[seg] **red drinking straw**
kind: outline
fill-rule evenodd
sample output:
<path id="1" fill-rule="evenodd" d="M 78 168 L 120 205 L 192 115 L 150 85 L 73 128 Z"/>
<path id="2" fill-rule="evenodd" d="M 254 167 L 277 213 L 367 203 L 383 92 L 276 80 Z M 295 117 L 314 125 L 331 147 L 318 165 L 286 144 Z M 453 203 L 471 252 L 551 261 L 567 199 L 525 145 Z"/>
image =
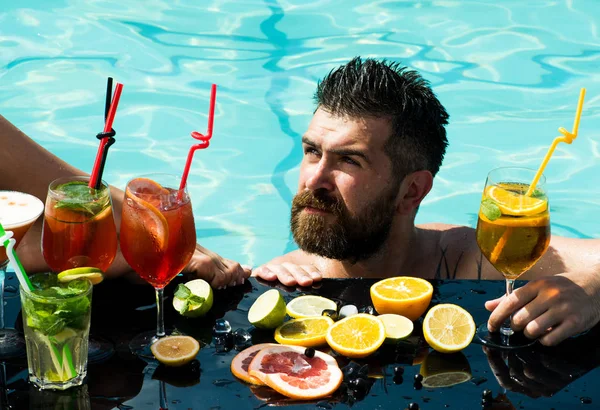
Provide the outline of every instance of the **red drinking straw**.
<path id="1" fill-rule="evenodd" d="M 90 188 L 94 188 L 99 185 L 98 183 L 101 177 L 99 170 L 102 162 L 102 158 L 105 146 L 108 142 L 108 138 L 102 138 L 100 143 L 88 186 Z M 121 83 L 117 83 L 111 105 L 105 122 L 104 133 L 107 133 L 111 131 L 112 127 L 123 86 Z"/>
<path id="2" fill-rule="evenodd" d="M 189 151 L 179 189 L 178 199 L 181 201 L 183 189 L 185 188 L 194 152 L 199 149 L 206 149 L 209 145 L 209 140 L 211 139 L 212 135 L 214 119 L 214 110 L 215 106 L 217 85 L 212 83 L 211 92 L 207 136 L 195 131 L 190 134 L 193 138 L 201 141 L 201 143 L 192 146 Z"/>

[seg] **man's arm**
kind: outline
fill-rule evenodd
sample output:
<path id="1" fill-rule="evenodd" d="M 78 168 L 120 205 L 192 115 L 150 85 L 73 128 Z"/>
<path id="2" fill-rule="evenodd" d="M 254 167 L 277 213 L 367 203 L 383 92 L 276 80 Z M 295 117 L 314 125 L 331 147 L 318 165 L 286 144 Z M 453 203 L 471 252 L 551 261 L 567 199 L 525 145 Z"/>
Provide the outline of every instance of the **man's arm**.
<path id="1" fill-rule="evenodd" d="M 39 198 L 43 203 L 46 199 L 48 184 L 57 178 L 86 174 L 57 157 L 35 142 L 0 115 L 0 174 L 2 178 L 0 182 L 0 190 L 11 190 L 29 193 Z M 184 272 L 207 280 L 215 287 L 222 287 L 226 285 L 240 283 L 250 275 L 250 268 L 243 268 L 236 262 L 224 258 L 199 246 Z M 19 246 L 18 252 L 26 271 L 35 272 L 49 269 L 40 250 L 42 226 L 42 217 L 36 223 L 25 236 Z M 107 277 L 114 277 L 132 273 L 132 269 L 127 263 L 119 250 L 113 263 L 106 273 Z M 120 228 L 122 203 L 124 196 L 121 190 L 111 187 L 113 211 L 118 232 Z"/>

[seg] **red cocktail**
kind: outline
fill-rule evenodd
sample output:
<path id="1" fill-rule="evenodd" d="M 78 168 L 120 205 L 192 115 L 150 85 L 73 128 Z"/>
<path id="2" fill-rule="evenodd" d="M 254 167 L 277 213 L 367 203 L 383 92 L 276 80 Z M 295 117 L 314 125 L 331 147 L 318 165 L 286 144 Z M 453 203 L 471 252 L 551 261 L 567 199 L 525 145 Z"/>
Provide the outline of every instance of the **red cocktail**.
<path id="1" fill-rule="evenodd" d="M 131 351 L 141 355 L 150 355 L 149 346 L 155 339 L 165 336 L 163 313 L 163 289 L 187 264 L 195 251 L 196 243 L 196 232 L 190 199 L 186 189 L 179 189 L 180 179 L 176 176 L 164 174 L 155 174 L 145 177 L 135 178 L 127 184 L 123 206 L 120 239 L 122 252 L 126 260 L 135 271 L 155 288 L 156 292 L 158 313 L 156 333 L 145 332 L 133 339 L 130 344 Z"/>

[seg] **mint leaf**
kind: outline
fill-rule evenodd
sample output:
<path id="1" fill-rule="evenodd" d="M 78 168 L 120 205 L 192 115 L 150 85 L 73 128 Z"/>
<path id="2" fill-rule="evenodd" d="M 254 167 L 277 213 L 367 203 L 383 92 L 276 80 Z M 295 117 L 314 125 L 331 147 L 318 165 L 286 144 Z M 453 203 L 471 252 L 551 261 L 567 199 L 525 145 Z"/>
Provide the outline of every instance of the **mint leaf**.
<path id="1" fill-rule="evenodd" d="M 107 188 L 103 187 L 97 190 L 89 188 L 87 184 L 83 181 L 72 181 L 58 186 L 54 189 L 65 197 L 58 201 L 54 206 L 55 209 L 65 208 L 75 212 L 79 212 L 88 214 L 92 216 L 97 214 L 102 211 L 105 207 L 109 205 L 109 196 L 106 191 Z"/>
<path id="2" fill-rule="evenodd" d="M 180 313 L 182 314 L 186 313 L 189 309 L 190 308 L 190 304 L 188 300 L 185 300 L 183 305 L 181 309 L 180 308 Z"/>
<path id="3" fill-rule="evenodd" d="M 535 188 L 533 193 L 532 193 L 531 197 L 534 198 L 542 199 L 546 197 L 545 192 L 537 188 Z"/>
<path id="4" fill-rule="evenodd" d="M 179 284 L 174 294 L 174 296 L 180 299 L 188 299 L 192 294 L 189 288 L 182 284 Z"/>
<path id="5" fill-rule="evenodd" d="M 502 214 L 497 204 L 492 200 L 486 197 L 481 203 L 481 211 L 485 216 L 485 217 L 491 221 L 493 221 L 501 217 Z"/>
<path id="6" fill-rule="evenodd" d="M 189 304 L 194 305 L 200 305 L 204 303 L 205 299 L 206 298 L 195 295 L 192 295 L 186 300 Z"/>

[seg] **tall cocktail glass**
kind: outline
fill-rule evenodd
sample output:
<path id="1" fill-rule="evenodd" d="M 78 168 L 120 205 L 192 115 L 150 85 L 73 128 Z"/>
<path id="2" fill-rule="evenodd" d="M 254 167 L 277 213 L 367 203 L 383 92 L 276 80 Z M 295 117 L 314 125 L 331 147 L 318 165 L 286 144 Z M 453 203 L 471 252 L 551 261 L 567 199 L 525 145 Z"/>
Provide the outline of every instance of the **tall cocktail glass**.
<path id="1" fill-rule="evenodd" d="M 545 189 L 545 176 L 540 178 L 531 197 L 526 195 L 536 171 L 529 168 L 511 167 L 493 169 L 488 175 L 483 193 L 476 232 L 477 242 L 482 253 L 491 264 L 505 277 L 507 295 L 512 293 L 515 280 L 534 265 L 542 256 L 548 248 L 550 240 L 550 216 L 547 195 Z M 495 347 L 508 348 L 517 348 L 532 344 L 535 341 L 525 338 L 521 333 L 515 334 L 508 319 L 502 326 L 499 332 L 493 333 L 488 332 L 486 324 L 479 326 L 477 334 L 482 343 Z"/>
<path id="2" fill-rule="evenodd" d="M 0 223 L 2 223 L 6 231 L 13 231 L 13 237 L 16 241 L 16 246 L 18 246 L 21 240 L 43 211 L 43 203 L 37 198 L 31 195 L 19 192 L 11 191 L 0 191 Z M 5 328 L 4 311 L 4 288 L 6 269 L 8 262 L 5 248 L 0 243 L 0 359 L 22 355 L 25 351 L 25 345 L 23 337 L 16 330 Z"/>
<path id="3" fill-rule="evenodd" d="M 174 175 L 164 174 L 152 174 L 130 180 L 126 188 L 121 221 L 120 238 L 121 250 L 126 260 L 139 276 L 155 288 L 157 309 L 157 332 L 145 332 L 135 337 L 130 343 L 130 350 L 138 355 L 152 357 L 149 346 L 155 341 L 165 335 L 163 308 L 163 289 L 187 264 L 193 255 L 196 245 L 196 233 L 191 203 L 186 187 L 180 189 L 180 178 Z"/>
<path id="4" fill-rule="evenodd" d="M 55 273 L 41 273 L 30 277 L 33 288 L 32 292 L 21 286 L 21 297 L 25 338 L 27 346 L 27 356 L 30 381 L 42 389 L 53 389 L 62 390 L 82 384 L 87 372 L 88 350 L 88 340 L 91 312 L 92 283 L 87 280 L 75 280 L 64 283 L 60 282 Z"/>
<path id="5" fill-rule="evenodd" d="M 88 188 L 89 177 L 72 176 L 58 179 L 50 183 L 45 206 L 42 239 L 42 250 L 44 258 L 52 270 L 57 273 L 69 269 L 80 267 L 93 267 L 106 271 L 114 260 L 117 250 L 117 237 L 109 186 L 102 180 L 99 190 Z M 106 359 L 114 353 L 114 348 L 110 342 L 91 336 L 89 343 L 89 360 L 92 362 Z"/>

